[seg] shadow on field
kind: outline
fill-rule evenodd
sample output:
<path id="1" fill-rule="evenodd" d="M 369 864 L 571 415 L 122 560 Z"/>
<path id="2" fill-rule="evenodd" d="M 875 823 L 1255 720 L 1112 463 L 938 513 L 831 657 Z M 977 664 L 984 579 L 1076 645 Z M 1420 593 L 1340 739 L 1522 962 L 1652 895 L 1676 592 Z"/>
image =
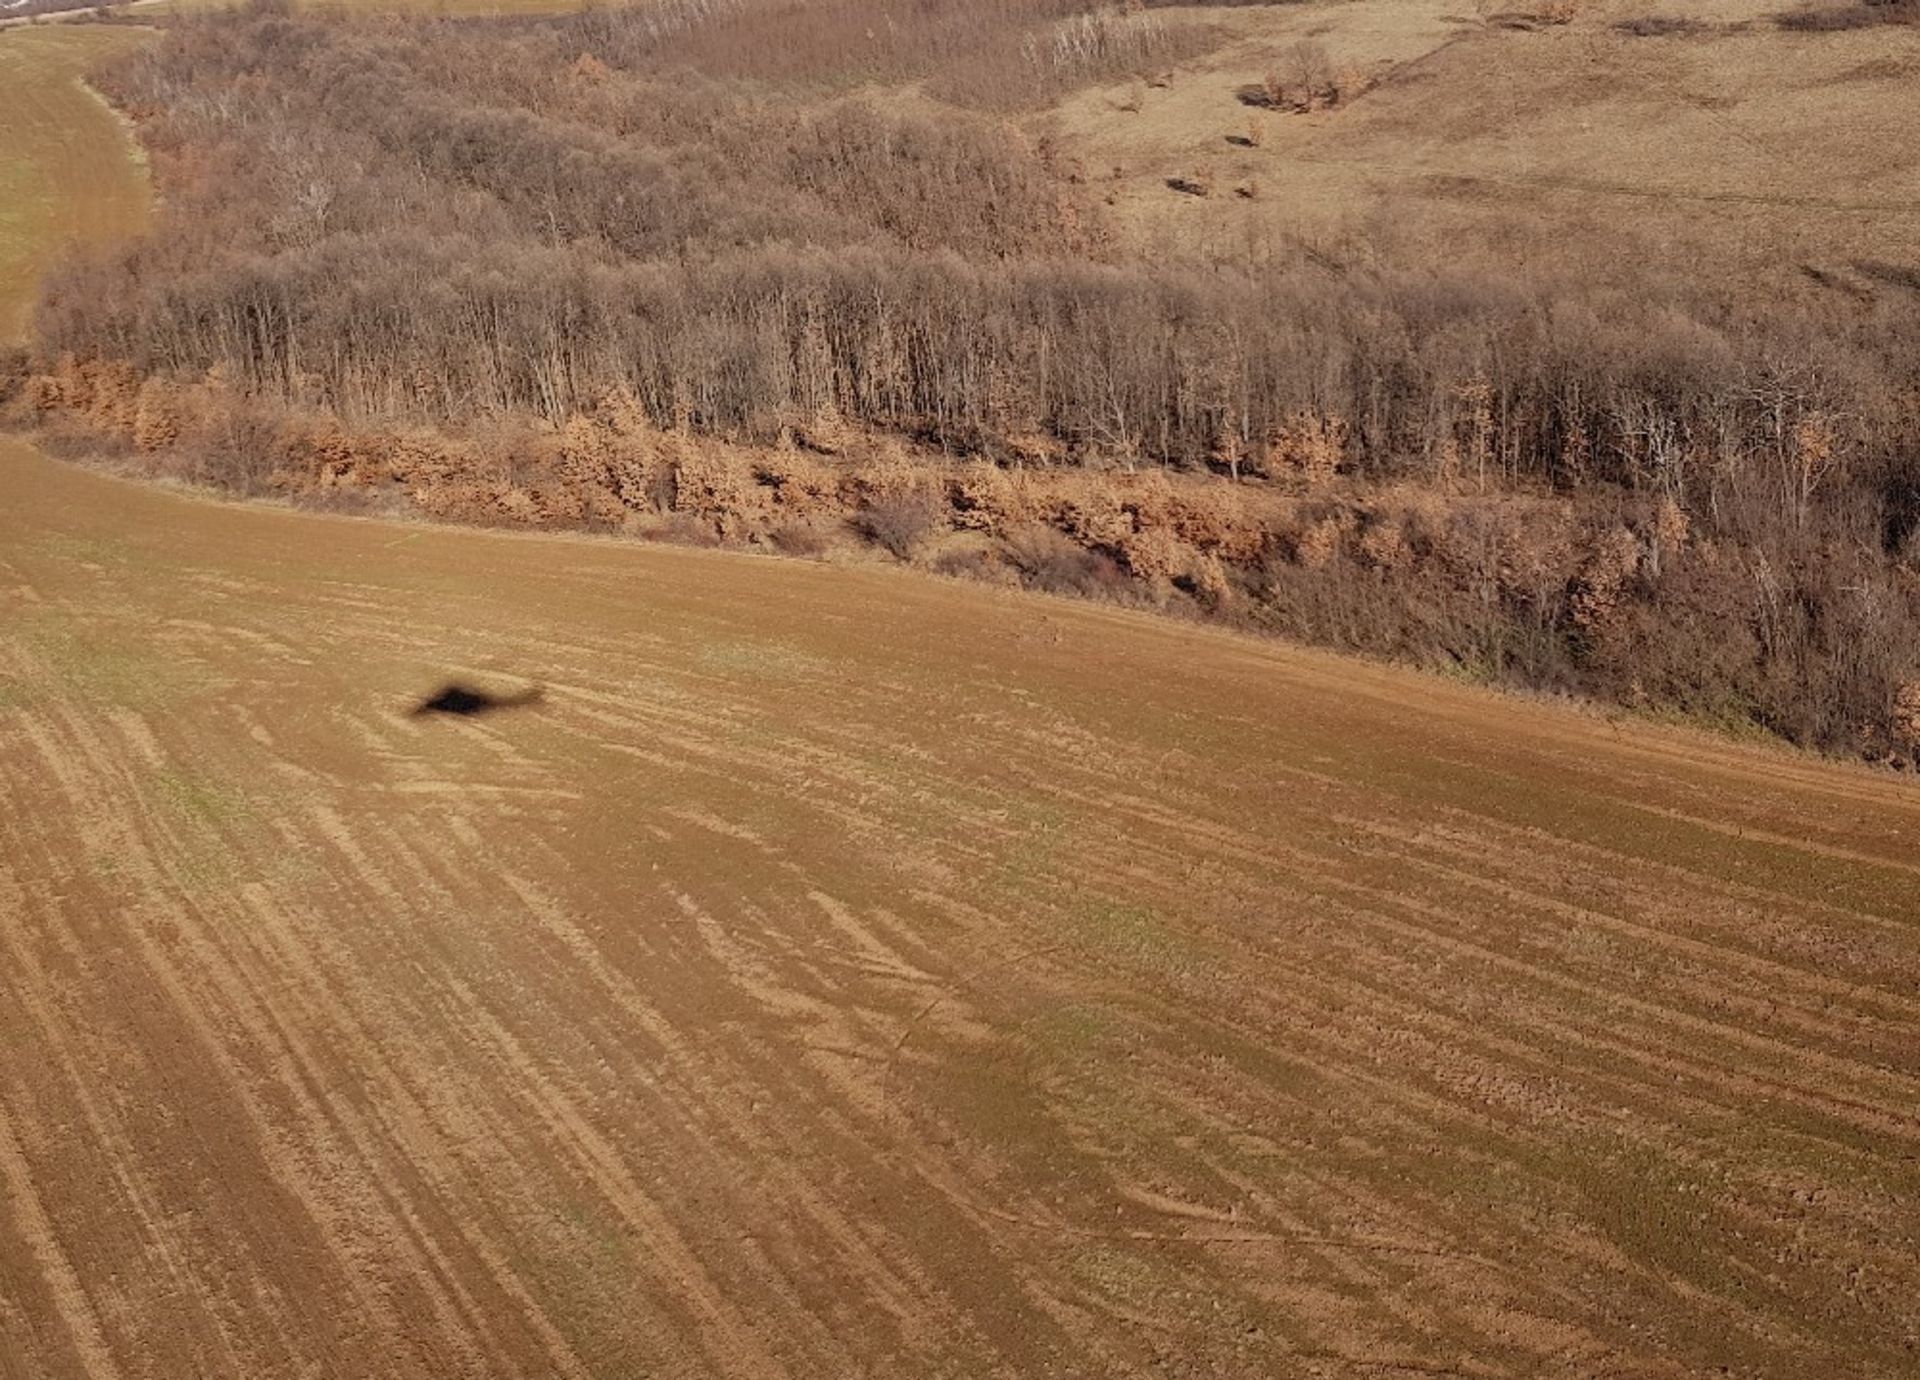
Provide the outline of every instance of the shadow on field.
<path id="1" fill-rule="evenodd" d="M 419 701 L 410 712 L 413 717 L 436 715 L 471 717 L 508 709 L 527 707 L 539 703 L 543 691 L 537 686 L 509 694 L 500 695 L 457 682 L 449 682 L 432 695 Z"/>

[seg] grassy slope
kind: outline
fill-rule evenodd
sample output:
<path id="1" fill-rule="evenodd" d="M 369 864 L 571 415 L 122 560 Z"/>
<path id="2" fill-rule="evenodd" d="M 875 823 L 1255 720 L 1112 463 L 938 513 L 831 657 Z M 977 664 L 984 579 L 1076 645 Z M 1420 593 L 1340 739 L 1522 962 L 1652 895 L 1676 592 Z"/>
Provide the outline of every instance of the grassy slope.
<path id="1" fill-rule="evenodd" d="M 55 257 L 71 243 L 110 240 L 139 228 L 148 212 L 148 186 L 131 154 L 133 145 L 121 122 L 79 80 L 90 62 L 143 38 L 139 30 L 52 24 L 0 31 L 0 195 L 0 345 L 25 339 L 35 284 Z"/>
<path id="2" fill-rule="evenodd" d="M 1234 37 L 1161 88 L 1106 87 L 1072 98 L 1058 117 L 1064 133 L 1131 233 L 1150 242 L 1162 236 L 1232 254 L 1277 238 L 1327 243 L 1358 229 L 1384 241 L 1441 244 L 1448 258 L 1526 255 L 1629 281 L 1645 259 L 1776 290 L 1803 284 L 1803 264 L 1871 289 L 1853 260 L 1920 260 L 1920 104 L 1910 98 L 1920 66 L 1920 31 L 1887 28 L 1821 36 L 1780 32 L 1767 18 L 1784 7 L 1770 0 L 1676 7 L 1715 26 L 1696 38 L 1638 39 L 1615 30 L 1614 21 L 1661 10 L 1643 3 L 1587 0 L 1569 25 L 1527 31 L 1491 25 L 1446 0 L 1355 0 L 1351 3 L 1210 12 Z M 1307 115 L 1258 115 L 1235 98 L 1303 38 L 1321 42 L 1338 68 L 1376 84 L 1344 108 Z M 1169 191 L 1165 179 L 1212 172 L 1218 191 L 1205 200 Z M 1235 147 L 1253 119 L 1264 132 L 1260 147 Z M 1258 199 L 1237 199 L 1229 189 L 1253 180 Z"/>

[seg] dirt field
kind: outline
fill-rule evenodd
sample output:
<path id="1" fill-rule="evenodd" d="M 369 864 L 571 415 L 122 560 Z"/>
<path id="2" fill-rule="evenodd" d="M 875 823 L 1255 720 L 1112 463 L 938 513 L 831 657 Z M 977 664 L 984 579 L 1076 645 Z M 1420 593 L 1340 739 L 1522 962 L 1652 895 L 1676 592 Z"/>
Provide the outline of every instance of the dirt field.
<path id="1" fill-rule="evenodd" d="M 0 441 L 0 1377 L 1001 1376 L 1909 1376 L 1920 1363 L 1920 790 L 1905 782 L 1143 618 L 892 573 L 620 544 L 388 525 L 215 505 L 68 469 Z M 66 77 L 0 109 L 0 166 L 78 206 L 32 224 L 124 225 L 141 198 L 129 166 L 76 153 L 47 109 Z M 450 679 L 537 703 L 470 719 L 409 712 Z M 105 32 L 73 28 L 0 38 L 8 96 L 22 88 L 21 38 L 57 57 Z M 2 306 L 47 241 L 14 221 Z M 79 94 L 66 110 L 96 135 L 112 122 Z"/>
<path id="2" fill-rule="evenodd" d="M 0 346 L 19 342 L 28 328 L 35 285 L 54 259 L 69 243 L 115 239 L 139 227 L 148 211 L 148 189 L 139 167 L 129 156 L 133 143 L 112 111 L 79 82 L 84 69 L 99 58 L 142 39 L 141 30 L 52 24 L 11 29 L 0 35 Z"/>
<path id="3" fill-rule="evenodd" d="M 668 549 L 403 527 L 217 506 L 64 469 L 11 442 L 0 455 L 0 1048 L 0 1372 L 10 1376 L 1115 1374 L 1910 1375 L 1920 1294 L 1920 947 L 1914 786 L 1135 617 L 902 576 Z M 538 706 L 468 719 L 408 716 L 446 679 L 546 690 Z"/>

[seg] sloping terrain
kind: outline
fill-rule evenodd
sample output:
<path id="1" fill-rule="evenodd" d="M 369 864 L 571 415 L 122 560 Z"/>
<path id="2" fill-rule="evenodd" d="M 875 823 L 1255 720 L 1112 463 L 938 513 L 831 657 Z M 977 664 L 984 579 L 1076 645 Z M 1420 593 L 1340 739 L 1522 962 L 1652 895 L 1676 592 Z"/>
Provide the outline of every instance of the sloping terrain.
<path id="1" fill-rule="evenodd" d="M 13 445 L 0 465 L 0 834 L 4 1048 L 0 1312 L 9 1375 L 962 1374 L 1515 1374 L 1904 1373 L 1914 1361 L 1920 1069 L 1912 786 L 1134 617 L 896 575 L 592 542 L 428 530 L 215 506 L 61 469 Z M 447 679 L 502 693 L 542 685 L 534 705 L 468 718 L 409 714 Z"/>
<path id="2" fill-rule="evenodd" d="M 126 29 L 63 24 L 12 29 L 0 37 L 0 194 L 0 347 L 25 340 L 34 293 L 40 278 L 69 244 L 109 241 L 132 232 L 144 222 L 148 199 L 147 181 L 130 155 L 133 144 L 116 115 L 79 80 L 90 64 L 141 39 L 139 32 Z"/>
<path id="3" fill-rule="evenodd" d="M 15 440 L 0 444 L 0 1376 L 1265 1375 L 1910 1375 L 1920 1346 L 1920 935 L 1913 784 L 1147 618 L 921 578 L 602 541 L 498 535 L 221 506 L 62 468 Z"/>
<path id="4" fill-rule="evenodd" d="M 1499 272 L 1517 262 L 1553 264 L 1629 286 L 1651 265 L 1679 266 L 1704 280 L 1780 291 L 1805 286 L 1807 269 L 1863 295 L 1885 289 L 1873 267 L 1920 259 L 1920 107 L 1910 96 L 1920 65 L 1920 29 L 1894 26 L 1825 33 L 1785 32 L 1774 20 L 1797 7 L 1786 0 L 1728 0 L 1708 6 L 1595 0 L 1574 4 L 1463 7 L 1438 0 L 1359 0 L 1346 4 L 1172 11 L 1224 30 L 1221 44 L 1156 84 L 1128 83 L 1080 93 L 1059 112 L 1060 134 L 1135 238 L 1202 246 L 1229 259 L 1305 242 L 1338 257 L 1359 237 L 1381 251 L 1420 245 Z M 1266 112 L 1243 101 L 1303 43 L 1317 45 L 1346 92 L 1341 104 L 1307 113 Z M 1650 19 L 1674 26 L 1646 37 L 1623 26 Z M 1169 179 L 1212 188 L 1207 198 L 1169 189 Z"/>

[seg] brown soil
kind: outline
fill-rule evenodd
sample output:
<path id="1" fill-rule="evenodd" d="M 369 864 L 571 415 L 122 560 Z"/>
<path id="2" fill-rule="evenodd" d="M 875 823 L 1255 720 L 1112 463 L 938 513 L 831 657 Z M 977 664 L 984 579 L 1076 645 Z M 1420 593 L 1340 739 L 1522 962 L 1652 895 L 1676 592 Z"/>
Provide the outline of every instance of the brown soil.
<path id="1" fill-rule="evenodd" d="M 0 1376 L 1686 1375 L 1911 1375 L 1920 1324 L 1920 932 L 1912 784 L 1121 613 L 916 577 L 598 541 L 407 526 L 217 505 L 59 467 L 16 442 L 0 451 Z M 534 702 L 471 718 L 410 712 L 448 682 Z"/>

